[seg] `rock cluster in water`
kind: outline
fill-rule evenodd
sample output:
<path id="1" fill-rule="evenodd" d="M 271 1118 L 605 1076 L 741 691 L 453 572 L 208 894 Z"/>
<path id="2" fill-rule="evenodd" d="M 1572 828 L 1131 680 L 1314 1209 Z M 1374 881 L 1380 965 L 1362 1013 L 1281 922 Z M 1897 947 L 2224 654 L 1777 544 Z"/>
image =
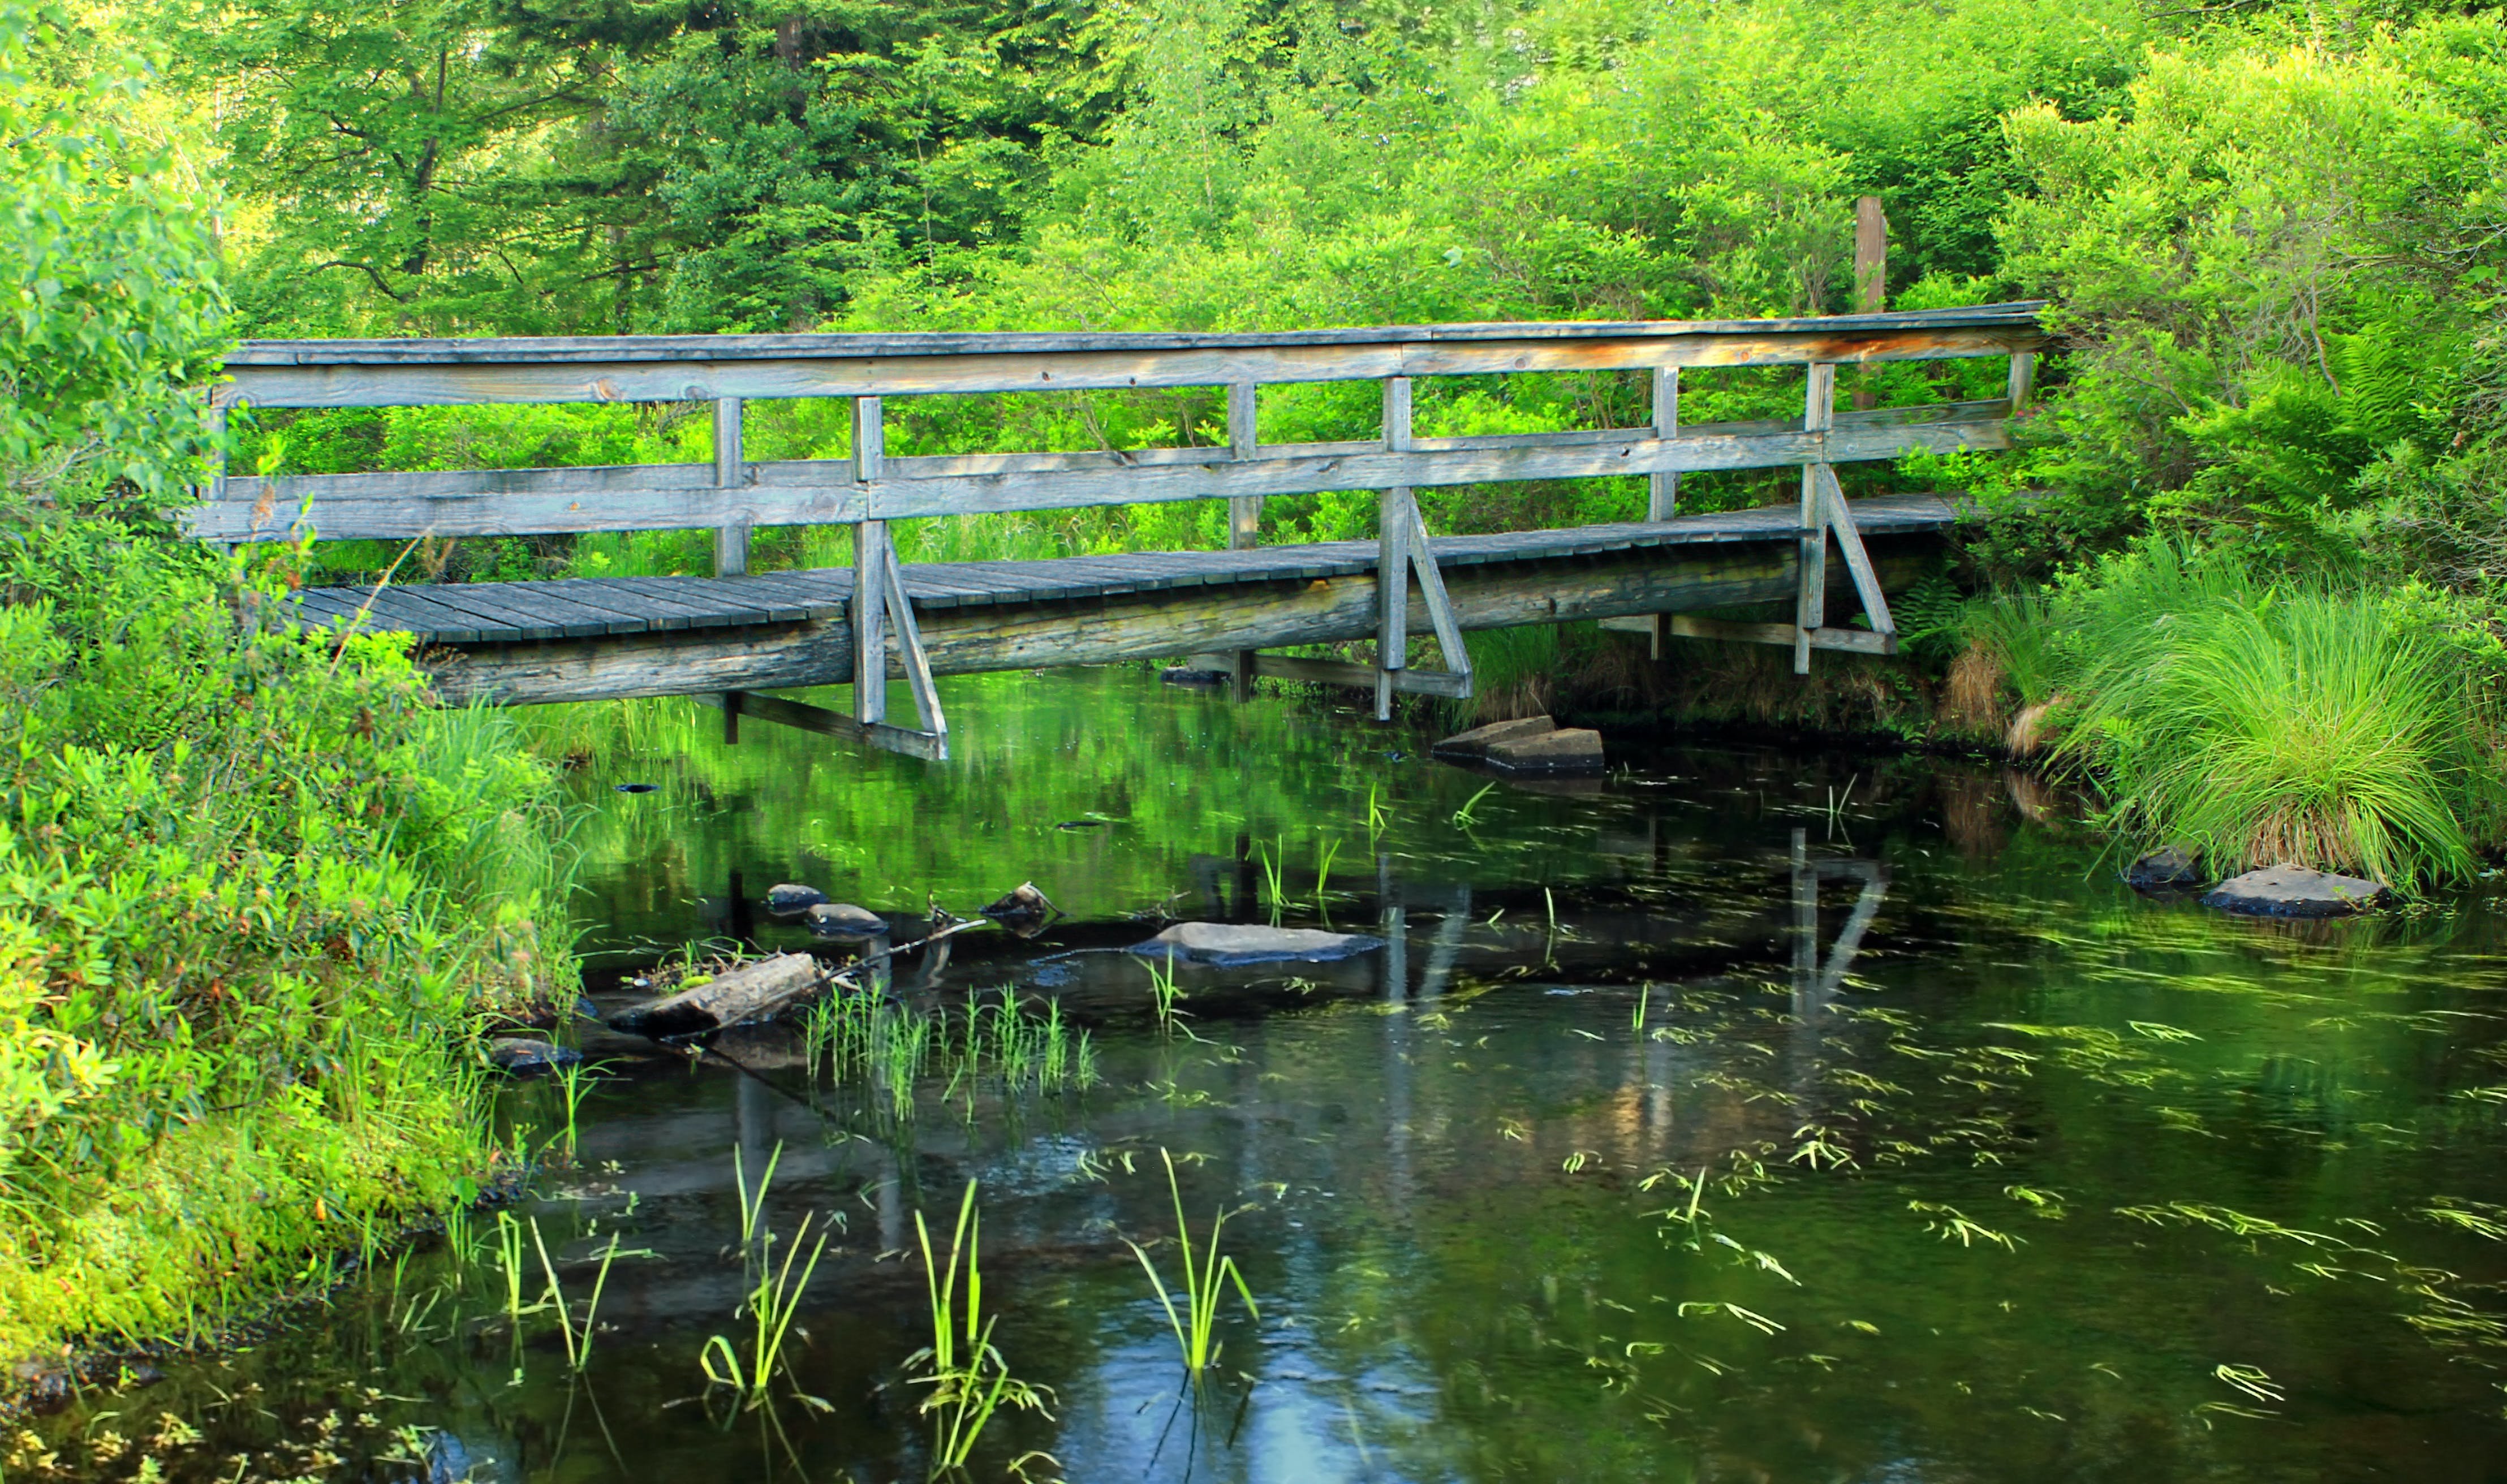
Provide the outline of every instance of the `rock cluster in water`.
<path id="1" fill-rule="evenodd" d="M 1186 922 L 1169 927 L 1130 951 L 1147 958 L 1168 958 L 1221 967 L 1279 961 L 1330 961 L 1354 957 L 1385 947 L 1383 938 L 1315 929 Z"/>
<path id="2" fill-rule="evenodd" d="M 1487 724 L 1435 742 L 1431 753 L 1441 758 L 1475 762 L 1508 775 L 1549 776 L 1601 773 L 1605 765 L 1601 734 L 1587 729 L 1560 729 L 1548 715 Z"/>

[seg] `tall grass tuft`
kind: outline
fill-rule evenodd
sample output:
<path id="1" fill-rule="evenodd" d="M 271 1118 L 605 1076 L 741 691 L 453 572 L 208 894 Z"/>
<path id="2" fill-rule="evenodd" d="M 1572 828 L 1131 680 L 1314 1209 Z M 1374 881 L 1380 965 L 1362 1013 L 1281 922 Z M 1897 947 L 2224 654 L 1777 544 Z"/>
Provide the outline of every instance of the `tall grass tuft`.
<path id="1" fill-rule="evenodd" d="M 934 1477 L 962 1470 L 985 1430 L 1003 1404 L 1051 1416 L 1046 1403 L 1047 1390 L 1015 1378 L 991 1339 L 999 1318 L 983 1316 L 976 1181 L 967 1181 L 945 1263 L 935 1259 L 931 1236 L 922 1212 L 916 1212 L 917 1236 L 926 1271 L 932 1343 L 907 1359 L 917 1384 L 932 1388 L 919 1409 L 932 1419 L 933 1436 L 929 1472 Z"/>
<path id="2" fill-rule="evenodd" d="M 2494 833 L 2501 816 L 2495 731 L 2467 662 L 2407 595 L 2263 580 L 2236 557 L 2155 539 L 2066 582 L 2046 601 L 2003 597 L 1979 606 L 1968 635 L 2001 664 L 2026 705 L 2013 728 L 2013 747 L 2051 735 L 2054 761 L 2083 770 L 2106 795 L 2108 821 L 2130 839 L 2198 849 L 2219 874 L 2283 863 L 2347 871 L 2400 887 L 2469 874 L 2477 839 Z"/>
<path id="3" fill-rule="evenodd" d="M 2118 819 L 2138 833 L 2198 846 L 2218 871 L 2291 862 L 2349 870 L 2385 883 L 2462 877 L 2475 862 L 2467 820 L 2487 811 L 2490 791 L 2468 687 L 2457 662 L 2429 636 L 2401 629 L 2374 594 L 2273 594 L 2251 607 L 2217 605 L 2151 623 L 2129 652 L 2097 662 L 2085 675 L 2083 707 L 2064 751 L 2100 763 Z"/>
<path id="4" fill-rule="evenodd" d="M 1225 1287 L 1232 1284 L 1249 1316 L 1259 1320 L 1258 1307 L 1232 1256 L 1221 1255 L 1217 1246 L 1228 1213 L 1216 1213 L 1210 1230 L 1207 1249 L 1197 1263 L 1172 1155 L 1160 1149 L 1178 1220 L 1178 1245 L 1182 1267 L 1181 1309 L 1144 1247 L 1125 1239 L 1148 1278 L 1178 1340 L 1181 1357 L 1191 1379 L 1198 1382 L 1220 1352 L 1216 1336 L 1217 1316 Z"/>

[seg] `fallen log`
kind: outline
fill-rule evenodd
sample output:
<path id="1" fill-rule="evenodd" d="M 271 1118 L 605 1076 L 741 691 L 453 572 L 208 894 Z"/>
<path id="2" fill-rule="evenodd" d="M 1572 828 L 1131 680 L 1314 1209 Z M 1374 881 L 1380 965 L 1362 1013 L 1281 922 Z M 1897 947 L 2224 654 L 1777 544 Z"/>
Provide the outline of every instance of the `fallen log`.
<path id="1" fill-rule="evenodd" d="M 705 983 L 618 1012 L 607 1022 L 613 1029 L 656 1038 L 697 1034 L 746 1022 L 768 1019 L 827 983 L 828 976 L 810 955 L 788 952 L 729 969 Z"/>

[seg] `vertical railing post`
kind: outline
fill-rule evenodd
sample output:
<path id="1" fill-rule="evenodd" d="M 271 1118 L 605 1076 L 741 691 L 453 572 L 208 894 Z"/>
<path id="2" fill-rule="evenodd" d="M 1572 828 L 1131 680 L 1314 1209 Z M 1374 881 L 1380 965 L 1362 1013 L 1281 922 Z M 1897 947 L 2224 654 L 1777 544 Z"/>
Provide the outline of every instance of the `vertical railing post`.
<path id="1" fill-rule="evenodd" d="M 886 521 L 870 518 L 871 503 L 884 463 L 884 435 L 880 397 L 866 396 L 854 399 L 853 441 L 854 475 L 865 497 L 864 518 L 857 526 L 853 608 L 854 650 L 854 720 L 867 726 L 886 722 L 887 654 L 883 632 L 887 564 L 893 560 Z"/>
<path id="2" fill-rule="evenodd" d="M 1228 385 L 1227 425 L 1231 460 L 1254 459 L 1257 449 L 1256 419 L 1257 388 L 1254 382 L 1243 381 Z M 1258 543 L 1258 524 L 1263 499 L 1260 495 L 1231 497 L 1228 501 L 1227 546 L 1230 551 L 1254 549 Z M 1235 651 L 1231 666 L 1231 692 L 1236 702 L 1250 700 L 1254 667 L 1254 651 Z"/>
<path id="3" fill-rule="evenodd" d="M 1379 510 L 1379 626 L 1376 720 L 1390 721 L 1395 675 L 1406 665 L 1409 544 L 1419 520 L 1412 507 L 1413 491 L 1409 486 L 1397 486 L 1381 492 Z M 1386 379 L 1383 393 L 1383 428 L 1386 451 L 1403 453 L 1411 449 L 1411 380 L 1404 376 Z"/>
<path id="4" fill-rule="evenodd" d="M 2010 358 L 2007 387 L 2010 416 L 2016 416 L 2027 410 L 2033 398 L 2033 385 L 2037 362 L 2036 352 L 2015 352 Z"/>
<path id="5" fill-rule="evenodd" d="M 228 471 L 229 408 L 212 394 L 206 413 L 206 428 L 211 447 L 209 458 L 209 483 L 205 492 L 207 501 L 213 507 L 222 506 L 225 500 Z M 231 541 L 217 543 L 222 551 L 232 557 L 236 543 Z"/>
<path id="6" fill-rule="evenodd" d="M 1681 369 L 1677 366 L 1655 367 L 1653 376 L 1652 405 L 1653 434 L 1658 441 L 1667 442 L 1678 438 Z M 1676 516 L 1679 481 L 1679 471 L 1663 470 L 1651 474 L 1647 519 L 1651 522 L 1667 522 Z M 1652 619 L 1652 658 L 1659 662 L 1665 654 L 1669 616 L 1658 612 Z"/>
<path id="7" fill-rule="evenodd" d="M 745 485 L 745 469 L 743 449 L 743 405 L 740 399 L 724 398 L 713 403 L 714 481 L 718 495 L 727 501 Z M 725 577 L 745 575 L 747 571 L 750 528 L 745 515 L 715 527 L 714 576 Z"/>
<path id="8" fill-rule="evenodd" d="M 1813 457 L 1802 465 L 1799 518 L 1797 630 L 1794 667 L 1796 674 L 1808 674 L 1813 632 L 1824 625 L 1825 603 L 1824 578 L 1827 526 L 1820 475 L 1827 470 L 1827 433 L 1834 421 L 1835 364 L 1815 361 L 1808 366 L 1803 429 L 1813 435 Z"/>

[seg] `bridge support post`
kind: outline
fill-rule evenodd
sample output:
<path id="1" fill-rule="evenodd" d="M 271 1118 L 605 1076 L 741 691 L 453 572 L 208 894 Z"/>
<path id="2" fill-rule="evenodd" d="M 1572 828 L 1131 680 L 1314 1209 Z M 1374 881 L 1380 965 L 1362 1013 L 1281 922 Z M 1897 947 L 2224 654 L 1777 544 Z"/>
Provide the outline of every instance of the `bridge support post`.
<path id="1" fill-rule="evenodd" d="M 856 528 L 856 556 L 852 608 L 854 647 L 854 721 L 871 744 L 941 761 L 947 760 L 947 727 L 923 641 L 886 521 L 866 518 Z M 879 397 L 854 398 L 854 474 L 867 491 L 878 485 L 884 465 L 884 427 Z M 898 651 L 924 728 L 919 733 L 887 724 L 888 647 L 886 630 L 893 623 Z"/>
<path id="2" fill-rule="evenodd" d="M 1228 389 L 1227 419 L 1231 459 L 1245 461 L 1257 456 L 1256 418 L 1257 383 L 1247 381 L 1231 383 Z M 1261 495 L 1231 497 L 1228 501 L 1228 550 L 1253 550 L 1258 543 L 1258 525 L 1262 499 Z M 1250 700 L 1254 671 L 1254 653 L 1240 650 L 1232 655 L 1231 694 L 1240 703 Z"/>
<path id="3" fill-rule="evenodd" d="M 1679 436 L 1680 367 L 1674 366 L 1655 367 L 1653 378 L 1653 430 L 1656 440 L 1669 441 Z M 1677 471 L 1658 471 L 1650 476 L 1648 522 L 1666 522 L 1676 517 L 1679 475 Z M 1664 657 L 1668 615 L 1653 615 L 1652 640 L 1652 658 L 1658 662 Z"/>
<path id="4" fill-rule="evenodd" d="M 717 490 L 727 495 L 745 487 L 746 477 L 743 450 L 743 402 L 737 398 L 716 399 L 713 410 L 714 481 Z M 746 575 L 749 551 L 749 525 L 745 519 L 715 527 L 714 575 L 720 577 Z"/>
<path id="5" fill-rule="evenodd" d="M 1415 572 L 1449 675 L 1459 682 L 1459 698 L 1468 699 L 1472 693 L 1470 661 L 1411 487 L 1394 487 L 1383 491 L 1380 499 L 1378 572 L 1379 616 L 1375 719 L 1390 721 L 1394 690 L 1419 688 L 1405 683 L 1409 579 Z M 1385 442 L 1389 452 L 1411 451 L 1411 380 L 1393 377 L 1385 381 L 1384 406 Z"/>
<path id="6" fill-rule="evenodd" d="M 1800 489 L 1798 592 L 1794 670 L 1798 675 L 1808 675 L 1813 633 L 1825 626 L 1825 577 L 1827 524 L 1822 518 L 1824 494 L 1819 476 L 1829 468 L 1825 458 L 1827 434 L 1834 422 L 1835 364 L 1815 361 L 1808 368 L 1803 428 L 1815 437 L 1821 457 L 1803 465 Z"/>

